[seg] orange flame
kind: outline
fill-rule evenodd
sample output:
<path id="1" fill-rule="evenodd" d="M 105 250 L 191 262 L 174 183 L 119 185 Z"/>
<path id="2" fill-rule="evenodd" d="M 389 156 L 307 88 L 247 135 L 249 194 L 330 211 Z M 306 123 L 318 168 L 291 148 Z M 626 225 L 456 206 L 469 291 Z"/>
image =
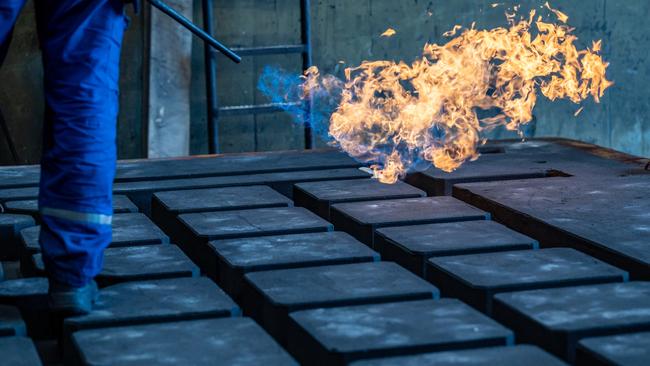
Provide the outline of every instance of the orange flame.
<path id="1" fill-rule="evenodd" d="M 551 100 L 567 99 L 577 104 L 591 96 L 597 103 L 611 84 L 604 76 L 608 65 L 599 54 L 601 47 L 600 41 L 594 42 L 591 49 L 577 50 L 574 44 L 577 38 L 569 26 L 543 22 L 533 9 L 525 19 L 515 20 L 515 14 L 507 14 L 509 28 L 500 27 L 488 30 L 467 29 L 444 45 L 425 44 L 422 57 L 410 64 L 390 61 L 365 61 L 359 66 L 346 69 L 341 102 L 330 118 L 329 133 L 344 151 L 361 160 L 379 162 L 372 170 L 381 182 L 391 183 L 404 176 L 412 165 L 424 160 L 447 172 L 453 171 L 466 161 L 478 158 L 477 146 L 484 142 L 480 132 L 502 125 L 513 132 L 532 120 L 538 91 Z M 304 95 L 308 96 L 316 87 L 327 90 L 334 85 L 341 87 L 341 82 L 320 74 L 315 66 L 305 72 Z M 495 116 L 478 118 L 477 110 L 499 111 Z M 568 19 L 566 15 L 545 5 L 563 24 Z M 459 29 L 455 27 L 446 35 L 454 35 Z M 530 31 L 534 26 L 537 30 L 534 36 Z"/>
<path id="2" fill-rule="evenodd" d="M 391 37 L 396 34 L 396 31 L 393 29 L 389 27 L 379 36 L 384 37 Z"/>

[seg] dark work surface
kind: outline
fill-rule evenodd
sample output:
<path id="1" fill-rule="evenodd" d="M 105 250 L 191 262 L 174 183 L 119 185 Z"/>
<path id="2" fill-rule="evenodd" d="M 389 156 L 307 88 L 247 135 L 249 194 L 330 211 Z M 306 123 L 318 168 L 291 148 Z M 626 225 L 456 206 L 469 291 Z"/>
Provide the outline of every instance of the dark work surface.
<path id="1" fill-rule="evenodd" d="M 329 221 L 330 215 L 330 205 L 336 203 L 362 201 L 388 199 L 410 198 L 421 197 L 427 195 L 423 191 L 399 181 L 394 184 L 384 184 L 375 179 L 357 179 L 353 180 L 344 180 L 301 183 L 294 185 L 294 192 L 293 196 L 297 206 L 306 207 Z"/>
<path id="2" fill-rule="evenodd" d="M 582 366 L 614 365 L 637 366 L 647 366 L 650 361 L 650 332 L 635 333 L 619 335 L 599 337 L 583 339 L 579 343 L 576 356 L 576 364 Z"/>
<path id="3" fill-rule="evenodd" d="M 28 200 L 8 201 L 2 204 L 8 214 L 9 213 L 31 215 L 37 218 L 39 215 L 38 202 L 35 198 Z M 113 196 L 113 212 L 117 214 L 121 213 L 138 212 L 138 208 L 129 199 L 129 198 L 123 195 Z"/>
<path id="4" fill-rule="evenodd" d="M 8 201 L 23 200 L 32 200 L 38 198 L 39 191 L 39 187 L 26 187 L 22 188 L 10 188 L 0 189 L 0 205 Z"/>
<path id="5" fill-rule="evenodd" d="M 283 207 L 292 206 L 292 201 L 267 186 L 258 186 L 251 186 L 215 188 L 159 192 L 154 194 L 154 203 L 158 204 L 160 209 L 175 214 L 184 213 L 248 209 L 270 207 Z M 154 208 L 154 216 L 156 211 Z"/>
<path id="6" fill-rule="evenodd" d="M 212 177 L 139 181 L 119 183 L 114 184 L 114 192 L 128 195 L 140 208 L 142 212 L 149 213 L 151 209 L 151 201 L 152 193 L 157 192 L 186 189 L 213 188 L 236 186 L 267 185 L 291 199 L 293 191 L 293 184 L 297 182 L 303 182 L 345 179 L 359 179 L 368 178 L 369 174 L 356 168 L 342 168 L 339 169 L 310 170 L 240 175 Z"/>
<path id="7" fill-rule="evenodd" d="M 181 365 L 215 365 L 215 363 L 226 365 L 249 365 L 253 366 L 264 365 L 295 365 L 295 361 L 253 321 L 248 318 L 221 318 L 124 327 L 85 330 L 73 334 L 73 341 L 83 364 L 90 365 L 109 364 L 132 365 L 174 364 Z"/>
<path id="8" fill-rule="evenodd" d="M 24 279 L 16 279 L 0 282 L 0 304 L 6 304 L 18 306 L 40 304 L 45 305 L 45 298 L 47 294 L 48 286 L 48 282 L 46 278 L 26 278 Z"/>
<path id="9" fill-rule="evenodd" d="M 168 233 L 175 242 L 180 235 L 181 228 L 177 217 L 179 214 L 205 212 L 228 211 L 276 207 L 289 207 L 294 205 L 292 201 L 269 187 L 257 185 L 257 186 L 215 188 L 159 192 L 154 194 L 152 201 L 152 216 L 154 221 Z"/>
<path id="10" fill-rule="evenodd" d="M 571 246 L 629 271 L 632 277 L 638 279 L 650 279 L 650 247 L 648 239 L 650 228 L 650 200 L 647 195 L 650 190 L 650 181 L 649 176 L 608 177 L 589 178 L 553 178 L 518 181 L 463 184 L 455 186 L 454 195 L 465 201 L 492 212 L 497 220 L 537 239 L 544 245 L 554 245 Z"/>
<path id="11" fill-rule="evenodd" d="M 34 344 L 31 339 L 24 337 L 0 337 L 0 362 L 5 365 L 18 366 L 37 366 L 42 364 Z"/>
<path id="12" fill-rule="evenodd" d="M 10 214 L 4 214 L 0 214 L 0 260 L 15 260 L 19 258 L 20 252 L 20 231 L 28 227 L 36 225 L 34 220 L 30 215 Z"/>
<path id="13" fill-rule="evenodd" d="M 216 316 L 208 310 L 218 303 L 194 298 L 215 294 L 208 289 L 225 288 L 247 316 L 252 315 L 278 341 L 307 364 L 334 364 L 357 359 L 398 364 L 456 361 L 463 365 L 482 360 L 491 364 L 553 364 L 556 360 L 534 348 L 512 346 L 512 336 L 487 341 L 473 316 L 489 319 L 476 309 L 492 297 L 492 320 L 513 329 L 517 343 L 533 343 L 558 357 L 577 357 L 578 364 L 610 364 L 578 343 L 589 338 L 630 335 L 630 342 L 608 340 L 601 344 L 620 350 L 619 356 L 635 357 L 633 333 L 650 332 L 650 289 L 626 289 L 636 282 L 617 282 L 623 288 L 585 296 L 586 289 L 613 284 L 594 284 L 590 281 L 623 280 L 622 271 L 609 275 L 603 264 L 552 251 L 531 249 L 559 247 L 573 248 L 629 273 L 632 279 L 646 278 L 650 257 L 646 259 L 649 168 L 644 160 L 575 141 L 499 141 L 480 148 L 482 156 L 449 174 L 432 169 L 406 177 L 409 183 L 430 194 L 449 193 L 451 187 L 489 186 L 494 199 L 455 190 L 456 198 L 477 206 L 419 204 L 418 199 L 460 203 L 448 197 L 398 198 L 408 186 L 380 184 L 352 160 L 334 152 L 281 152 L 121 162 L 113 194 L 126 196 L 150 218 L 153 194 L 181 190 L 177 214 L 196 218 L 195 227 L 180 224 L 177 238 L 167 225 L 158 225 L 165 233 L 146 219 L 143 241 L 137 241 L 136 218 L 116 214 L 116 243 L 108 252 L 105 270 L 125 266 L 145 275 L 180 275 L 151 253 L 164 241 L 170 250 L 185 252 L 184 264 L 193 269 L 182 273 L 196 276 L 196 265 L 211 277 L 175 277 L 170 281 L 202 281 L 207 287 L 199 291 L 187 284 L 177 289 L 149 286 L 162 279 L 144 280 L 128 275 L 117 279 L 130 281 L 107 287 L 99 276 L 106 306 L 78 326 L 101 327 L 98 331 L 123 331 L 114 344 L 90 342 L 103 363 L 118 363 L 114 358 L 135 363 L 154 364 L 153 358 L 175 364 L 194 364 L 212 352 L 207 362 L 231 364 L 232 353 L 254 364 L 267 364 L 255 349 L 257 336 L 244 335 L 229 345 L 230 325 L 213 325 L 201 332 L 185 326 L 169 331 L 140 332 L 145 323 L 186 325 L 196 320 L 229 320 L 237 310 L 226 305 Z M 26 328 L 45 364 L 67 364 L 77 352 L 60 319 L 47 309 L 47 280 L 0 282 L 0 306 L 17 306 Z M 292 198 L 295 183 L 313 188 L 314 213 L 328 206 L 359 205 L 357 222 L 342 213 L 335 226 L 358 237 L 331 231 L 334 227 L 303 208 L 252 208 L 264 203 L 243 194 L 258 189 L 268 190 L 283 203 Z M 38 167 L 0 167 L 0 202 L 37 199 Z M 288 317 L 292 314 L 313 311 L 327 312 L 354 307 L 367 309 L 358 322 L 326 315 L 312 332 L 322 339 L 340 340 L 341 349 L 326 348 Z M 445 264 L 436 273 L 444 274 L 449 281 L 440 281 L 442 295 L 459 296 L 461 300 L 434 301 L 432 290 L 417 298 L 408 298 L 409 291 L 418 292 L 420 285 L 396 284 L 406 274 L 432 289 L 436 286 L 412 273 L 428 278 L 428 259 Z M 22 229 L 33 246 L 20 254 L 21 263 L 38 251 L 39 227 Z M 427 307 L 425 311 L 403 305 L 416 302 L 442 303 L 466 300 L 471 305 Z M 333 274 L 330 267 L 379 265 L 383 269 L 370 273 L 349 270 Z M 263 290 L 255 288 L 245 277 L 277 272 L 283 276 L 268 278 Z M 135 256 L 146 263 L 121 255 L 111 256 L 117 248 L 144 246 Z M 14 258 L 1 263 L 10 278 L 23 277 Z M 502 296 L 534 293 L 525 304 L 507 305 Z M 211 195 L 211 188 L 232 187 L 230 198 Z M 398 294 L 393 297 L 381 297 L 375 282 Z M 454 328 L 478 339 L 453 339 Z M 396 210 L 385 202 L 413 200 Z M 220 215 L 231 212 L 255 212 L 227 218 Z M 394 264 L 377 262 L 377 254 L 369 246 Z M 270 336 L 257 326 L 258 333 L 268 341 Z M 313 278 L 292 271 L 314 272 Z M 383 304 L 395 310 L 378 310 Z M 185 210 L 210 210 L 196 214 Z M 246 207 L 232 204 L 246 200 Z M 458 214 L 466 209 L 476 215 Z M 118 229 L 130 223 L 131 230 Z M 436 317 L 426 313 L 438 309 Z"/>
<path id="14" fill-rule="evenodd" d="M 619 283 L 537 290 L 497 294 L 494 301 L 494 318 L 515 331 L 519 342 L 534 343 L 563 358 L 573 362 L 577 343 L 581 338 L 650 330 L 650 282 Z"/>
<path id="15" fill-rule="evenodd" d="M 301 311 L 290 314 L 290 322 L 288 348 L 302 364 L 337 365 L 364 358 L 383 357 L 411 353 L 433 351 L 443 351 L 466 348 L 506 345 L 511 345 L 514 341 L 512 332 L 468 306 L 455 299 L 441 299 L 342 307 L 326 309 L 317 309 Z"/>
<path id="16" fill-rule="evenodd" d="M 241 312 L 238 306 L 223 291 L 206 277 L 197 278 L 180 278 L 149 281 L 124 283 L 108 287 L 101 290 L 99 299 L 92 312 L 87 315 L 67 318 L 63 329 L 68 337 L 71 333 L 80 329 L 101 328 L 128 325 L 144 324 L 206 318 L 238 316 Z"/>
<path id="17" fill-rule="evenodd" d="M 26 327 L 20 312 L 18 308 L 14 306 L 0 305 L 0 338 L 6 336 L 12 336 L 16 335 L 21 336 L 26 336 Z"/>
<path id="18" fill-rule="evenodd" d="M 534 251 L 519 251 L 451 256 L 430 259 L 427 279 L 439 288 L 444 296 L 458 298 L 488 314 L 492 313 L 492 298 L 494 293 L 571 286 L 577 285 L 626 281 L 628 277 L 626 272 L 573 249 L 567 248 L 551 248 Z"/>
<path id="19" fill-rule="evenodd" d="M 215 240 L 287 234 L 332 231 L 332 225 L 306 209 L 297 207 L 280 207 L 245 210 L 183 214 L 179 215 L 179 219 L 182 224 L 178 242 L 189 256 L 203 271 L 213 271 L 212 266 L 215 262 L 209 260 L 213 253 L 206 242 Z"/>
<path id="20" fill-rule="evenodd" d="M 245 275 L 247 285 L 243 295 L 243 305 L 246 311 L 258 320 L 268 331 L 282 342 L 286 335 L 286 317 L 289 312 L 303 309 L 408 300 L 438 298 L 439 292 L 435 287 L 395 264 L 388 262 L 370 262 L 316 267 L 267 271 L 249 273 Z"/>
<path id="21" fill-rule="evenodd" d="M 117 214 L 118 213 L 138 212 L 137 206 L 132 202 L 130 200 L 127 196 L 123 195 L 113 195 L 113 212 Z"/>
<path id="22" fill-rule="evenodd" d="M 175 245 L 147 245 L 141 246 L 109 248 L 104 251 L 104 261 L 102 269 L 95 279 L 101 288 L 123 282 L 149 280 L 182 277 L 195 277 L 199 276 L 199 270 L 189 258 Z M 45 276 L 45 270 L 42 259 L 41 254 L 35 254 L 32 259 L 36 270 L 36 275 Z"/>
<path id="23" fill-rule="evenodd" d="M 0 188 L 6 189 L 7 188 L 17 188 L 34 186 L 38 185 L 40 174 L 40 166 L 36 165 L 25 165 L 21 166 L 12 166 L 0 167 Z"/>
<path id="24" fill-rule="evenodd" d="M 46 278 L 26 278 L 22 279 L 13 279 L 0 282 L 0 305 L 11 305 L 20 308 L 21 313 L 27 327 L 27 332 L 30 337 L 40 339 L 53 336 L 53 331 L 51 327 L 52 319 L 48 307 L 47 295 L 48 287 L 48 282 Z"/>
<path id="25" fill-rule="evenodd" d="M 536 240 L 514 231 L 493 221 L 485 220 L 471 221 L 381 228 L 376 231 L 374 244 L 376 250 L 380 252 L 384 260 L 392 260 L 421 276 L 426 276 L 426 263 L 428 258 L 441 256 L 529 249 L 535 249 L 539 246 Z"/>
<path id="26" fill-rule="evenodd" d="M 496 154 L 483 154 L 478 160 L 465 163 L 458 169 L 452 172 L 447 172 L 437 169 L 430 169 L 426 171 L 412 174 L 407 177 L 407 182 L 424 190 L 431 196 L 450 195 L 454 184 L 479 181 L 500 181 L 516 179 L 542 178 L 549 175 L 551 167 L 547 161 L 537 160 L 531 157 L 524 157 L 509 153 L 500 153 Z"/>
<path id="27" fill-rule="evenodd" d="M 631 164 L 599 156 L 576 147 L 577 145 L 567 141 L 554 142 L 538 140 L 534 141 L 490 144 L 494 147 L 501 147 L 503 153 L 482 154 L 477 160 L 466 163 L 453 172 L 449 173 L 433 168 L 423 172 L 411 174 L 407 179 L 408 182 L 426 191 L 431 195 L 450 195 L 454 184 L 474 182 L 501 181 L 516 179 L 525 179 L 567 175 L 581 177 L 593 177 L 614 176 L 625 174 L 636 166 Z"/>
<path id="28" fill-rule="evenodd" d="M 338 151 L 327 149 L 315 149 L 317 150 L 265 152 L 220 155 L 214 156 L 197 156 L 189 158 L 173 158 L 150 160 L 126 160 L 117 162 L 116 182 L 121 182 L 142 180 L 182 178 L 264 173 L 290 171 L 358 167 L 362 165 L 345 154 Z M 41 168 L 37 165 L 30 166 L 20 166 L 0 167 L 0 188 L 11 188 L 37 186 Z"/>
<path id="29" fill-rule="evenodd" d="M 116 180 L 120 182 L 136 180 L 182 178 L 265 173 L 285 171 L 308 170 L 357 167 L 362 165 L 345 154 L 334 150 L 318 149 L 314 150 L 232 154 L 200 157 L 126 161 L 119 162 L 117 167 Z"/>
<path id="30" fill-rule="evenodd" d="M 490 219 L 490 214 L 451 197 L 423 197 L 419 198 L 388 200 L 342 203 L 331 205 L 331 220 L 335 227 L 349 233 L 368 245 L 373 245 L 373 231 L 381 227 L 411 225 L 431 223 L 478 220 Z"/>
<path id="31" fill-rule="evenodd" d="M 250 174 L 195 178 L 173 179 L 139 181 L 118 183 L 114 184 L 113 191 L 116 193 L 129 195 L 133 193 L 170 191 L 184 189 L 217 188 L 235 186 L 244 186 L 264 184 L 265 185 L 271 185 L 286 182 L 292 182 L 317 181 L 333 179 L 369 178 L 369 174 L 357 168 L 338 168 L 333 169 L 294 171 L 270 173 Z M 0 198 L 1 200 L 3 191 L 0 190 Z"/>
<path id="32" fill-rule="evenodd" d="M 216 275 L 220 284 L 227 292 L 236 297 L 240 293 L 244 274 L 249 272 L 267 270 L 306 267 L 372 261 L 379 261 L 379 255 L 346 233 L 340 232 L 321 232 L 317 233 L 296 234 L 212 241 L 209 244 L 213 251 L 214 263 L 213 271 L 205 271 Z"/>
<path id="33" fill-rule="evenodd" d="M 147 217 L 141 213 L 126 213 L 124 214 L 117 214 L 113 216 L 112 229 L 112 239 L 110 247 L 120 247 L 146 245 L 169 243 L 169 238 Z M 38 242 L 40 227 L 31 227 L 21 231 L 22 243 L 25 249 L 31 254 L 40 252 L 40 245 Z"/>
<path id="34" fill-rule="evenodd" d="M 21 256 L 26 254 L 29 256 L 34 253 L 40 252 L 41 249 L 39 244 L 40 226 L 31 226 L 33 227 L 28 227 L 20 231 L 20 240 L 22 248 L 21 249 Z"/>
<path id="35" fill-rule="evenodd" d="M 178 216 L 184 224 L 195 236 L 210 240 L 243 237 L 250 237 L 290 233 L 328 231 L 332 229 L 332 225 L 303 208 L 293 207 L 283 207 L 219 212 L 185 214 Z"/>
<path id="36" fill-rule="evenodd" d="M 169 239 L 162 230 L 155 225 L 148 217 L 141 213 L 132 213 L 130 214 L 118 214 L 113 216 L 113 236 L 111 246 L 123 246 L 153 244 L 168 243 Z"/>
<path id="37" fill-rule="evenodd" d="M 354 362 L 350 365 L 359 366 L 392 366 L 396 365 L 405 366 L 424 366 L 428 365 L 437 366 L 520 366 L 524 365 L 529 366 L 562 366 L 567 364 L 537 347 L 528 345 L 489 347 L 477 349 L 440 352 L 429 353 L 410 356 L 401 356 Z"/>

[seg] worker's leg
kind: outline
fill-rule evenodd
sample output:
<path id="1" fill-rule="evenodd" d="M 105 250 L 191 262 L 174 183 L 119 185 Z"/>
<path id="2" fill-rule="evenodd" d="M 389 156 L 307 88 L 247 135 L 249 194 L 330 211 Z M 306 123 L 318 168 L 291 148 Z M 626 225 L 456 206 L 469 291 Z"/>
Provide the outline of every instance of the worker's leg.
<path id="1" fill-rule="evenodd" d="M 86 287 L 101 269 L 104 250 L 111 240 L 112 192 L 116 154 L 116 122 L 118 110 L 118 86 L 120 49 L 126 21 L 123 12 L 123 0 L 36 0 L 44 68 L 46 109 L 39 203 L 42 219 L 40 240 L 45 267 L 51 280 L 58 284 L 75 288 Z"/>
<path id="2" fill-rule="evenodd" d="M 27 0 L 1 0 L 0 3 L 0 66 L 1 66 L 8 50 L 11 39 L 11 35 L 17 18 L 26 1 Z"/>

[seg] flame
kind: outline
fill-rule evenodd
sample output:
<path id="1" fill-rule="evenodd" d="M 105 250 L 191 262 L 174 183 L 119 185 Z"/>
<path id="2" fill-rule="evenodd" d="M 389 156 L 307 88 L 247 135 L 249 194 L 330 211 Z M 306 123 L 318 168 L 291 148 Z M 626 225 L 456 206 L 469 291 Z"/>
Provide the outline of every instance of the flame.
<path id="1" fill-rule="evenodd" d="M 443 36 L 446 37 L 451 37 L 457 34 L 458 31 L 462 29 L 462 26 L 460 25 L 454 25 L 454 27 L 450 30 L 446 32 L 443 33 Z"/>
<path id="2" fill-rule="evenodd" d="M 584 107 L 580 107 L 579 109 L 574 112 L 574 116 L 577 117 L 584 109 Z"/>
<path id="3" fill-rule="evenodd" d="M 379 36 L 384 37 L 391 37 L 396 34 L 396 32 L 395 30 L 391 28 L 388 28 Z"/>
<path id="4" fill-rule="evenodd" d="M 544 23 L 534 10 L 517 20 L 515 14 L 505 14 L 510 26 L 486 30 L 466 29 L 445 44 L 425 44 L 423 55 L 412 63 L 385 61 L 365 61 L 358 66 L 345 69 L 345 79 L 341 80 L 331 75 L 321 75 L 316 67 L 309 68 L 302 77 L 301 96 L 326 106 L 333 106 L 327 114 L 329 122 L 327 132 L 333 143 L 358 160 L 371 163 L 375 178 L 386 183 L 394 182 L 410 170 L 431 165 L 450 173 L 466 161 L 478 158 L 477 146 L 485 142 L 482 133 L 501 125 L 514 132 L 533 119 L 533 111 L 539 92 L 549 100 L 566 99 L 577 104 L 591 96 L 597 103 L 612 83 L 606 79 L 607 64 L 600 55 L 601 41 L 593 42 L 591 49 L 578 50 L 574 44 L 577 38 L 564 22 L 568 19 L 566 15 L 547 6 L 563 24 Z M 324 102 L 312 97 L 324 95 L 330 98 Z M 455 27 L 446 34 L 455 35 L 460 29 Z"/>
<path id="5" fill-rule="evenodd" d="M 556 9 L 551 8 L 551 7 L 548 2 L 545 2 L 544 7 L 546 7 L 549 11 L 553 12 L 562 23 L 567 23 L 568 19 L 569 19 L 567 15 Z"/>

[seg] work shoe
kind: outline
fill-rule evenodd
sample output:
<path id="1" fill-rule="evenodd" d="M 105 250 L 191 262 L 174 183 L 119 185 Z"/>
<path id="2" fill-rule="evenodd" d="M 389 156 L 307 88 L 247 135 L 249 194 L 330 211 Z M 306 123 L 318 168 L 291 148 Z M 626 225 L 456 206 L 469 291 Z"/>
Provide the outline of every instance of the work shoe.
<path id="1" fill-rule="evenodd" d="M 97 301 L 99 294 L 98 288 L 96 283 L 93 279 L 83 287 L 75 287 L 52 280 L 49 283 L 48 299 L 50 308 L 53 312 L 60 313 L 65 316 L 82 315 L 89 313 L 92 309 L 93 304 Z"/>

